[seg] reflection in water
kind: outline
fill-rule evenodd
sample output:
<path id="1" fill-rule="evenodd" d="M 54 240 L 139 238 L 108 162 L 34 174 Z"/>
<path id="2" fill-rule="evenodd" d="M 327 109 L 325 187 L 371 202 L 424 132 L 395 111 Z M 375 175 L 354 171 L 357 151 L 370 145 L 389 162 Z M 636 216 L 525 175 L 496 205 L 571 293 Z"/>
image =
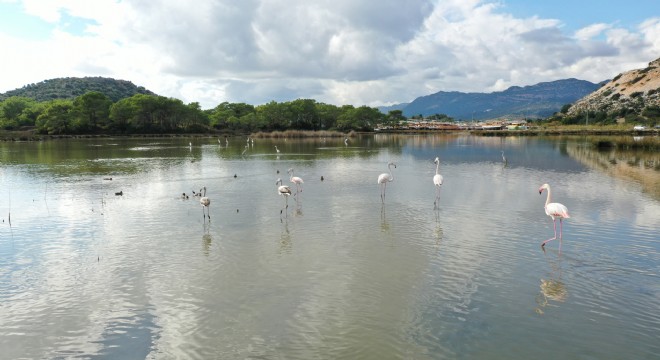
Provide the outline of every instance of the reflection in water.
<path id="1" fill-rule="evenodd" d="M 535 308 L 535 312 L 540 315 L 544 315 L 544 308 L 553 304 L 550 301 L 558 303 L 559 302 L 564 302 L 568 296 L 568 292 L 564 284 L 561 279 L 562 267 L 561 269 L 562 263 L 561 258 L 559 255 L 554 263 L 549 264 L 551 269 L 548 275 L 548 279 L 540 278 L 540 291 L 536 298 L 537 307 Z"/>
<path id="2" fill-rule="evenodd" d="M 212 239 L 211 235 L 207 232 L 202 237 L 202 241 L 203 251 L 204 255 L 208 256 L 210 254 L 210 250 L 212 243 Z"/>
<path id="3" fill-rule="evenodd" d="M 296 204 L 294 216 L 301 216 L 303 215 L 302 208 L 302 201 L 300 193 L 299 195 L 295 197 L 295 202 Z"/>
<path id="4" fill-rule="evenodd" d="M 290 253 L 292 249 L 292 244 L 291 235 L 288 226 L 288 220 L 284 221 L 284 226 L 280 235 L 280 242 L 279 240 L 280 247 L 280 252 L 283 252 Z"/>
<path id="5" fill-rule="evenodd" d="M 390 225 L 386 218 L 386 214 L 385 205 L 383 202 L 381 205 L 381 230 L 382 232 L 386 232 L 389 231 L 390 227 Z"/>
<path id="6" fill-rule="evenodd" d="M 588 144 L 583 144 L 576 142 L 569 142 L 566 148 L 568 154 L 573 158 L 579 161 L 590 168 L 599 170 L 618 178 L 635 181 L 641 185 L 643 189 L 657 199 L 660 199 L 660 152 L 656 151 L 631 150 L 619 149 L 598 149 Z"/>

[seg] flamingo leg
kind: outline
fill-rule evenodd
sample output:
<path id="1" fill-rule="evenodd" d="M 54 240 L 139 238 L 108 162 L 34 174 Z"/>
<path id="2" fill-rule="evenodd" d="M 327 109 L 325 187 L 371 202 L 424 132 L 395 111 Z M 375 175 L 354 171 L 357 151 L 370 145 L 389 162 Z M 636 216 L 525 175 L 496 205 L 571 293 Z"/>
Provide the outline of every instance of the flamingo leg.
<path id="1" fill-rule="evenodd" d="M 559 254 L 561 254 L 562 237 L 563 235 L 563 222 L 561 217 L 560 220 L 560 232 L 559 241 L 560 239 L 559 248 Z"/>
<path id="2" fill-rule="evenodd" d="M 556 227 L 556 219 L 553 218 L 553 219 L 554 237 L 544 241 L 541 245 L 542 248 L 544 248 L 545 244 L 549 242 L 550 241 L 555 240 L 557 238 Z M 561 218 L 560 220 L 560 225 L 561 223 Z"/>

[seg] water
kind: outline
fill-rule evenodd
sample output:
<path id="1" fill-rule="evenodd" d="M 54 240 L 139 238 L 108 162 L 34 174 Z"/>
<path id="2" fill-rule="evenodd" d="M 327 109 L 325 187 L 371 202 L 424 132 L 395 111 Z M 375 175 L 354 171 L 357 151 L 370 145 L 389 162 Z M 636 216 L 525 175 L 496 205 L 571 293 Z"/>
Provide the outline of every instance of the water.
<path id="1" fill-rule="evenodd" d="M 81 358 L 162 359 L 180 358 L 269 359 L 557 359 L 654 359 L 660 351 L 657 340 L 660 333 L 660 160 L 657 152 L 597 152 L 581 138 L 491 138 L 441 135 L 411 136 L 379 134 L 352 139 L 346 146 L 342 139 L 310 140 L 257 139 L 245 152 L 245 138 L 231 138 L 227 149 L 215 139 L 94 139 L 0 144 L 0 352 L 2 358 Z M 552 221 L 543 211 L 546 193 L 539 197 L 538 188 L 545 182 L 552 186 L 554 201 L 566 204 L 572 217 L 565 222 L 561 254 L 557 240 L 549 243 L 544 254 L 539 243 L 553 235 Z M 288 184 L 288 168 L 304 179 L 303 192 L 288 199 L 288 210 L 274 183 L 281 177 Z M 383 204 L 376 180 L 391 159 L 397 164 Z M 438 210 L 434 210 L 433 158 L 440 156 L 440 172 L 444 177 Z M 205 186 L 211 200 L 209 221 L 204 219 L 199 201 L 190 193 Z M 504 150 L 509 162 L 503 167 L 500 150 Z"/>

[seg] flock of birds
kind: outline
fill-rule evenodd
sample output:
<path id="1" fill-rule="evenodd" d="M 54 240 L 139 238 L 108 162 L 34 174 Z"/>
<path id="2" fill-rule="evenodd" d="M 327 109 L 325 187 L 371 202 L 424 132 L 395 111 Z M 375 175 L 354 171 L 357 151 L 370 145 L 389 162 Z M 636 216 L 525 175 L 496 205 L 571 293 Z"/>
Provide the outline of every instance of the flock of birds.
<path id="1" fill-rule="evenodd" d="M 570 218 L 567 207 L 560 203 L 551 202 L 551 190 L 550 185 L 546 183 L 539 188 L 539 194 L 542 194 L 543 190 L 547 190 L 547 196 L 544 208 L 546 214 L 553 219 L 554 236 L 542 242 L 541 247 L 545 252 L 545 245 L 549 242 L 557 239 L 556 221 L 558 218 L 560 223 L 559 242 L 559 251 L 561 254 L 561 245 L 563 233 L 563 219 Z M 294 195 L 290 186 L 284 185 L 282 179 L 278 178 L 276 182 L 277 190 L 278 194 L 285 198 L 285 208 L 279 211 L 281 215 L 285 211 L 288 215 L 288 197 L 293 194 L 294 196 L 303 191 L 302 186 L 304 182 L 302 178 L 294 175 L 294 169 L 290 167 L 287 171 L 289 177 L 289 181 L 296 186 L 296 191 Z M 393 181 L 392 166 L 396 169 L 396 163 L 390 161 L 387 165 L 388 169 L 388 173 L 383 173 L 378 176 L 377 181 L 381 189 L 380 195 L 382 204 L 385 200 L 387 183 Z M 434 209 L 438 209 L 440 196 L 440 190 L 443 183 L 443 176 L 439 173 L 440 160 L 437 156 L 434 161 L 436 165 L 435 173 L 432 179 L 435 189 Z M 206 187 L 203 187 L 198 194 L 193 191 L 194 196 L 200 197 L 200 203 L 203 209 L 203 217 L 210 219 L 209 208 L 211 201 L 206 195 Z M 508 163 L 503 150 L 501 153 L 504 166 Z M 275 149 L 278 155 L 281 152 L 275 144 Z M 348 143 L 348 137 L 344 141 L 346 146 Z M 247 151 L 251 139 L 248 139 Z M 182 197 L 187 198 L 185 192 Z M 321 179 L 323 182 L 323 175 Z"/>

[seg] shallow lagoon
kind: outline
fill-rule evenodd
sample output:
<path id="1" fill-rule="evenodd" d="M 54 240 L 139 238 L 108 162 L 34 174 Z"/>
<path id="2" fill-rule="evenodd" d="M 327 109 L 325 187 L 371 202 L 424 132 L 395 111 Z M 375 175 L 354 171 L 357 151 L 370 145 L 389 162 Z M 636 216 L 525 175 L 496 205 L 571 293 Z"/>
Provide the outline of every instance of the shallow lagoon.
<path id="1" fill-rule="evenodd" d="M 0 352 L 6 358 L 165 358 L 368 359 L 401 358 L 430 359 L 459 358 L 520 359 L 588 358 L 607 359 L 653 359 L 660 351 L 657 339 L 660 332 L 660 203 L 658 154 L 649 152 L 594 151 L 583 138 L 487 138 L 464 135 L 376 135 L 354 137 L 345 145 L 342 139 L 257 139 L 246 149 L 246 138 L 230 138 L 228 146 L 214 138 L 130 139 L 94 139 L 0 144 Z M 542 251 L 539 243 L 552 236 L 552 220 L 544 214 L 545 191 L 540 197 L 537 187 L 546 182 L 552 185 L 554 200 L 565 204 L 573 217 L 565 222 L 562 253 L 554 240 Z M 290 198 L 287 212 L 274 184 L 279 176 L 288 183 L 287 168 L 305 180 L 302 194 Z M 382 204 L 376 179 L 391 160 L 398 163 Z M 180 198 L 205 186 L 211 199 L 210 220 L 204 220 L 198 198 Z M 440 173 L 444 176 L 439 209 L 434 209 L 434 157 L 440 156 Z M 500 151 L 504 149 L 508 162 L 503 165 Z"/>

